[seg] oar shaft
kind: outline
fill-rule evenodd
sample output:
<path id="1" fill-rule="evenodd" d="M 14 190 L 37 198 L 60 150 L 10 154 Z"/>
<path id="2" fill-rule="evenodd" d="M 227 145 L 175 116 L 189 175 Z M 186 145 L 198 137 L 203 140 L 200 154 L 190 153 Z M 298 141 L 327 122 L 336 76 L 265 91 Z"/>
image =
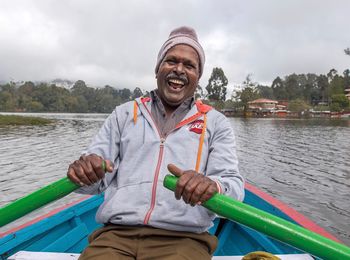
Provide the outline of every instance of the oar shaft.
<path id="1" fill-rule="evenodd" d="M 53 201 L 61 198 L 67 195 L 78 188 L 79 186 L 73 183 L 67 178 L 65 177 L 38 190 L 5 206 L 0 209 L 0 227 L 1 227 L 47 204 Z"/>
<path id="2" fill-rule="evenodd" d="M 221 194 L 215 194 L 212 198 L 202 204 L 203 206 L 217 214 L 224 217 L 254 229 L 278 240 L 323 259 L 350 259 L 350 248 L 344 245 L 324 237 L 318 234 L 292 223 L 268 213 L 243 203 Z M 164 186 L 173 191 L 175 190 L 176 184 L 178 178 L 170 175 L 167 175 L 164 180 Z"/>

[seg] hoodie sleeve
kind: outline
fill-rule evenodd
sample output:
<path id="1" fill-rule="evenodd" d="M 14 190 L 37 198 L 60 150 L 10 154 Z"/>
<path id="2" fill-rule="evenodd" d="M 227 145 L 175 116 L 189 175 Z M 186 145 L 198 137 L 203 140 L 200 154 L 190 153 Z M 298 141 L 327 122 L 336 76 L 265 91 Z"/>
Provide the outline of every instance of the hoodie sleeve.
<path id="1" fill-rule="evenodd" d="M 239 173 L 238 164 L 238 160 L 236 152 L 236 145 L 234 133 L 229 121 L 224 115 L 220 114 L 216 118 L 214 130 L 211 140 L 209 142 L 209 154 L 206 169 L 206 175 L 218 184 L 220 192 L 233 198 L 242 201 L 244 197 L 244 179 Z"/>
<path id="2" fill-rule="evenodd" d="M 87 194 L 95 194 L 103 192 L 108 186 L 116 175 L 117 168 L 119 160 L 120 136 L 120 130 L 118 122 L 117 113 L 118 106 L 108 117 L 105 121 L 103 125 L 93 139 L 87 150 L 83 151 L 83 154 L 96 154 L 100 156 L 106 160 L 109 160 L 114 163 L 114 169 L 112 173 L 106 173 L 104 179 L 94 184 L 89 186 L 85 186 L 77 190 L 78 193 Z"/>

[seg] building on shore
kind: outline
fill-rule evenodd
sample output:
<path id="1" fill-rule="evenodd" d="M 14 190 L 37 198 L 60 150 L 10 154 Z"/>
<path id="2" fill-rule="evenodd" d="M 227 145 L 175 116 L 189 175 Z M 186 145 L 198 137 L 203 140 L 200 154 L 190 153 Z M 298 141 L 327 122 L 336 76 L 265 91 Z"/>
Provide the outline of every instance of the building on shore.
<path id="1" fill-rule="evenodd" d="M 287 104 L 283 103 L 281 103 L 277 102 L 279 101 L 262 98 L 251 101 L 249 102 L 248 103 L 248 108 L 246 112 L 246 116 L 259 117 L 286 117 L 287 115 L 287 109 L 286 111 Z"/>
<path id="2" fill-rule="evenodd" d="M 345 91 L 345 95 L 350 101 L 350 87 L 344 90 Z"/>
<path id="3" fill-rule="evenodd" d="M 332 112 L 328 109 L 326 110 L 321 110 L 305 109 L 302 111 L 287 111 L 288 101 L 284 100 L 275 100 L 260 98 L 255 100 L 248 102 L 247 106 L 244 110 L 244 107 L 236 108 L 227 108 L 219 110 L 228 117 L 256 117 L 289 118 L 350 118 L 350 111 Z M 350 88 L 344 90 L 347 92 L 346 96 L 350 99 Z M 318 102 L 318 105 L 328 106 L 328 102 Z"/>

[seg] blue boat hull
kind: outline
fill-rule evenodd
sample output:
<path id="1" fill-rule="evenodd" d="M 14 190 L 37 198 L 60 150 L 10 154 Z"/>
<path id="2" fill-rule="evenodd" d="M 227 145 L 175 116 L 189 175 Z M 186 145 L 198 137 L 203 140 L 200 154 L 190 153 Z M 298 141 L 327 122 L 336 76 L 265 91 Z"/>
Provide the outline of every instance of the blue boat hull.
<path id="1" fill-rule="evenodd" d="M 103 202 L 103 195 L 97 195 L 89 198 L 77 204 L 67 208 L 53 215 L 0 238 L 0 253 L 1 259 L 5 259 L 19 251 L 56 252 L 80 253 L 85 248 L 88 243 L 87 237 L 90 233 L 101 225 L 95 222 L 95 216 L 98 206 Z M 302 252 L 288 245 L 270 238 L 263 234 L 237 223 L 224 219 L 215 219 L 215 225 L 209 230 L 219 238 L 219 245 L 214 255 L 224 256 L 227 255 L 244 255 L 250 252 L 257 251 L 265 251 L 277 254 L 298 254 Z M 295 223 L 299 224 L 284 212 L 264 199 L 253 192 L 246 189 L 245 203 Z"/>

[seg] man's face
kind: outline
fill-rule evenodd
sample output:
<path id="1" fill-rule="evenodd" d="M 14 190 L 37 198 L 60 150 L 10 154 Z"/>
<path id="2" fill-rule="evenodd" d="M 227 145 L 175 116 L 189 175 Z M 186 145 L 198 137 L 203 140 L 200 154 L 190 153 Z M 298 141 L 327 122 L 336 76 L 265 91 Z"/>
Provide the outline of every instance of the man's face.
<path id="1" fill-rule="evenodd" d="M 191 47 L 187 45 L 182 44 L 176 45 L 169 50 L 160 65 L 158 72 L 156 76 L 157 80 L 158 92 L 164 106 L 171 107 L 176 107 L 189 97 L 193 96 L 199 80 L 199 58 L 197 52 Z"/>

